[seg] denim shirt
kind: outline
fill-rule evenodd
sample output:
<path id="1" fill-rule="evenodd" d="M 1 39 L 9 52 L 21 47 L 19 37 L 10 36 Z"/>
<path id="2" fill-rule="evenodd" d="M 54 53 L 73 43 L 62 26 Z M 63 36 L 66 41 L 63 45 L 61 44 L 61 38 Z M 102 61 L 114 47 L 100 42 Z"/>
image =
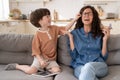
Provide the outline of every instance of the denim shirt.
<path id="1" fill-rule="evenodd" d="M 75 68 L 80 65 L 83 65 L 89 62 L 104 62 L 107 58 L 108 54 L 107 52 L 105 56 L 102 56 L 102 51 L 101 53 L 102 49 L 102 41 L 101 37 L 102 38 L 101 36 L 94 38 L 92 37 L 92 33 L 90 32 L 86 35 L 83 28 L 78 28 L 80 29 L 76 29 L 71 32 L 72 36 L 73 34 L 74 45 L 74 49 L 72 50 L 70 50 L 70 55 L 72 59 L 71 65 L 74 69 Z M 69 45 L 70 48 L 70 43 L 68 43 Z"/>

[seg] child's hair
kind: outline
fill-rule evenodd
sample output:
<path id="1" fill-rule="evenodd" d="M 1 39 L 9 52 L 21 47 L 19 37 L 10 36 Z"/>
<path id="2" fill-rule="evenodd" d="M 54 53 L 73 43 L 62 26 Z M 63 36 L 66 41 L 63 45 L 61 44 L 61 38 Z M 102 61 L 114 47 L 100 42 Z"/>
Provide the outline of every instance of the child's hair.
<path id="1" fill-rule="evenodd" d="M 40 27 L 42 26 L 38 23 L 39 21 L 40 20 L 44 17 L 42 16 L 50 15 L 50 11 L 46 8 L 40 8 L 38 9 L 37 9 L 30 14 L 30 22 L 36 27 Z"/>

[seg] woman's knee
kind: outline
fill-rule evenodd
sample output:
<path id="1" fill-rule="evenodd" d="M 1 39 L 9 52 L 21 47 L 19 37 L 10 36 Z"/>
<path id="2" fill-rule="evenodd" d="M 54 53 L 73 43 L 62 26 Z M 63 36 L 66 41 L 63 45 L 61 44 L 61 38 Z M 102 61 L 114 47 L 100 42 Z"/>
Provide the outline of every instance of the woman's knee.
<path id="1" fill-rule="evenodd" d="M 105 63 L 99 62 L 89 62 L 91 63 L 86 63 L 83 68 L 82 71 L 88 73 L 93 73 L 100 77 L 105 76 L 107 74 L 108 70 L 108 69 Z"/>
<path id="2" fill-rule="evenodd" d="M 79 66 L 74 69 L 74 74 L 78 79 L 80 74 L 81 74 L 81 70 L 83 66 L 83 65 Z"/>
<path id="3" fill-rule="evenodd" d="M 86 63 L 82 69 L 84 71 L 92 71 L 90 70 L 94 71 L 94 68 L 91 63 Z"/>

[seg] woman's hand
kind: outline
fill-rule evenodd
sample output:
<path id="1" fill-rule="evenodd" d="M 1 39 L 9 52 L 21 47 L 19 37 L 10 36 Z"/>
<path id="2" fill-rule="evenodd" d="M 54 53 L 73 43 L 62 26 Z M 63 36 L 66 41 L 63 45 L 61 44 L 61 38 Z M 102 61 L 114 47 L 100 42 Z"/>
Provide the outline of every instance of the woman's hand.
<path id="1" fill-rule="evenodd" d="M 104 40 L 107 41 L 108 37 L 109 39 L 110 33 L 110 29 L 108 28 L 103 28 L 102 31 L 104 33 L 103 42 Z"/>
<path id="2" fill-rule="evenodd" d="M 107 41 L 110 35 L 110 28 L 108 27 L 104 27 L 102 30 L 102 31 L 104 34 L 102 46 L 102 55 L 105 56 L 107 51 Z"/>

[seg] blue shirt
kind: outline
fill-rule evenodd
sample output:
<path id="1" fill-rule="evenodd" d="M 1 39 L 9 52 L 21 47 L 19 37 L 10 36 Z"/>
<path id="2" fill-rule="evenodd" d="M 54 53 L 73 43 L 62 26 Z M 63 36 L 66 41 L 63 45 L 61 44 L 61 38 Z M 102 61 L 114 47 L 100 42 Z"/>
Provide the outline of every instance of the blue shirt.
<path id="1" fill-rule="evenodd" d="M 72 36 L 73 34 L 74 46 L 74 50 L 70 50 L 70 54 L 72 58 L 71 66 L 74 68 L 75 68 L 80 65 L 83 65 L 89 62 L 104 62 L 107 58 L 108 54 L 107 56 L 108 53 L 107 52 L 105 56 L 102 56 L 102 51 L 101 53 L 102 49 L 102 41 L 101 37 L 102 38 L 101 36 L 94 38 L 93 37 L 91 32 L 90 32 L 86 35 L 83 28 L 78 28 L 80 29 L 76 29 L 71 32 Z M 70 47 L 70 44 L 69 45 Z"/>

